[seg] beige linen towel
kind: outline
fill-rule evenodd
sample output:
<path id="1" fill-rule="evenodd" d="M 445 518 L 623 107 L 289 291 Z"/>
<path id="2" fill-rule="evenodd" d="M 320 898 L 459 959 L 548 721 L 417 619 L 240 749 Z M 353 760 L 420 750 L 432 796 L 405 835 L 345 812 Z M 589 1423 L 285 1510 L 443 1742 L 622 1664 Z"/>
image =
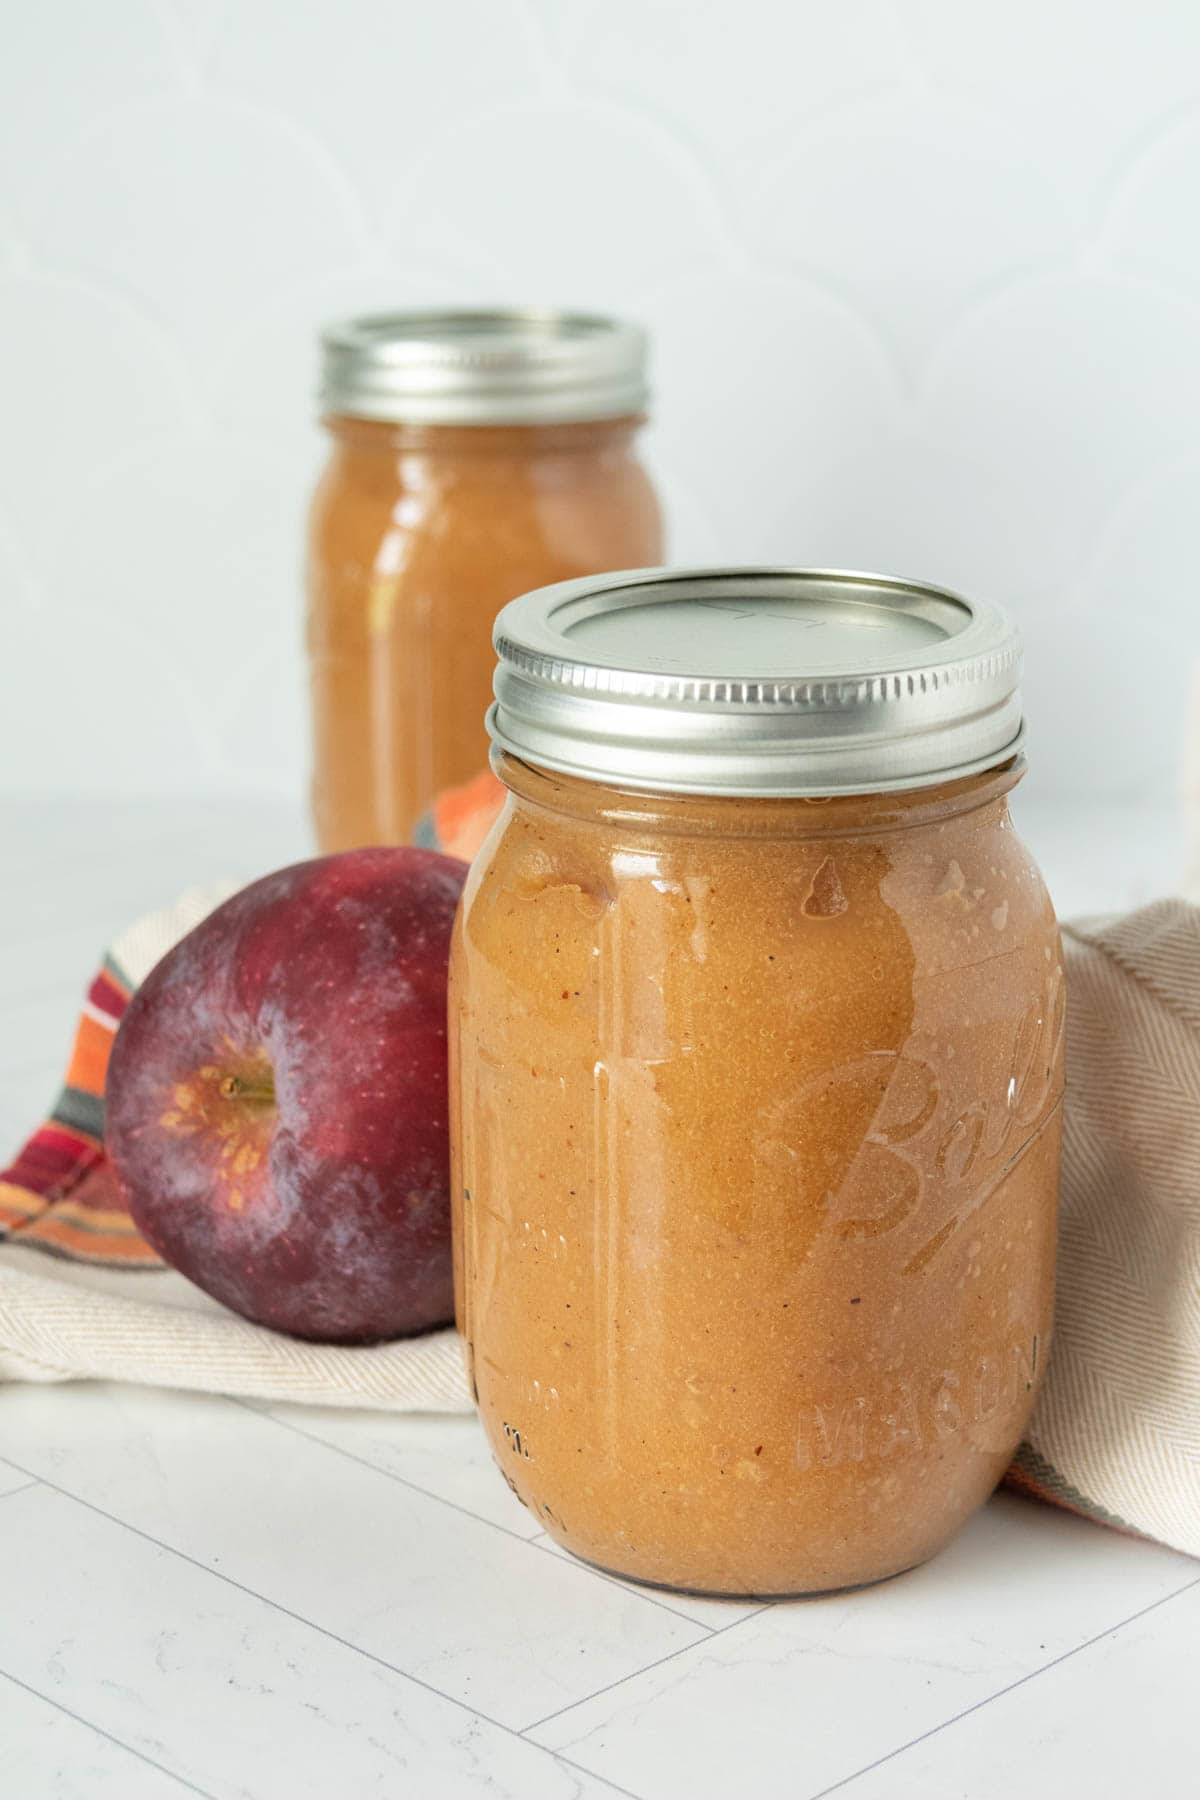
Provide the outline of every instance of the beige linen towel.
<path id="1" fill-rule="evenodd" d="M 1014 1484 L 1200 1556 L 1200 908 L 1169 898 L 1122 917 L 1083 921 L 1063 926 L 1068 998 L 1067 1075 L 1055 1336 L 1047 1381 L 1013 1471 Z"/>

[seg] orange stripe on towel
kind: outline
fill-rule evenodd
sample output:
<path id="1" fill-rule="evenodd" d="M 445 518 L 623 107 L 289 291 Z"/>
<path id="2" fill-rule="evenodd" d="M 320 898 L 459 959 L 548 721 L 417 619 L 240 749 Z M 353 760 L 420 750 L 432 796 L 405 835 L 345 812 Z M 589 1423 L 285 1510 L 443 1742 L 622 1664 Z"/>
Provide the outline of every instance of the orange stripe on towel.
<path id="1" fill-rule="evenodd" d="M 86 1262 L 112 1264 L 124 1267 L 161 1267 L 161 1261 L 130 1222 L 123 1232 L 96 1231 L 62 1216 L 62 1206 L 56 1206 L 44 1216 L 19 1233 L 15 1242 L 36 1245 L 43 1250 L 56 1251 Z M 89 1217 L 86 1210 L 81 1210 L 81 1218 Z"/>
<path id="2" fill-rule="evenodd" d="M 67 1085 L 98 1096 L 103 1096 L 108 1062 L 115 1033 L 115 1026 L 106 1026 L 84 1012 L 80 1018 L 66 1078 Z"/>
<path id="3" fill-rule="evenodd" d="M 21 1220 L 35 1218 L 45 1211 L 49 1203 L 46 1199 L 26 1189 L 7 1182 L 0 1182 L 0 1224 L 14 1219 Z"/>

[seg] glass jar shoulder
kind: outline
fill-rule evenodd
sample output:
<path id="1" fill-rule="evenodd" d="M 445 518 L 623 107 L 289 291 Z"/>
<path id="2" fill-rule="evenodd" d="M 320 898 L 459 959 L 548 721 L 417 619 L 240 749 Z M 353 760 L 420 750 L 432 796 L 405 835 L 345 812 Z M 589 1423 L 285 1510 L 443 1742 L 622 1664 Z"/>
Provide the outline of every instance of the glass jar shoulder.
<path id="1" fill-rule="evenodd" d="M 331 451 L 315 498 L 318 511 L 351 498 L 383 500 L 398 494 L 441 496 L 445 504 L 468 504 L 471 495 L 494 489 L 570 494 L 628 493 L 652 486 L 637 455 L 636 438 L 641 421 L 630 419 L 565 426 L 410 427 L 353 420 L 329 420 Z"/>
<path id="2" fill-rule="evenodd" d="M 1004 794 L 985 791 L 978 805 L 831 806 L 792 802 L 789 815 L 775 802 L 695 803 L 691 829 L 687 800 L 630 806 L 617 816 L 600 804 L 588 812 L 574 786 L 525 771 L 520 780 L 569 799 L 562 809 L 514 796 L 473 878 L 471 930 L 476 947 L 499 964 L 507 960 L 509 936 L 533 946 L 548 933 L 560 958 L 569 940 L 582 936 L 594 961 L 600 933 L 635 935 L 645 961 L 669 962 L 677 979 L 688 965 L 703 986 L 718 955 L 723 970 L 755 968 L 767 983 L 811 967 L 805 986 L 886 984 L 886 965 L 904 964 L 911 979 L 933 978 L 1027 952 L 1057 964 L 1058 944 L 1054 912 L 1036 864 L 1011 823 Z M 537 979 L 533 957 L 527 958 L 522 979 Z"/>
<path id="3" fill-rule="evenodd" d="M 616 897 L 614 853 L 606 835 L 523 803 L 511 794 L 474 861 L 464 890 L 459 918 L 460 953 L 482 972 L 552 990 L 563 958 L 573 965 L 581 954 L 589 955 L 598 942 L 600 922 Z"/>

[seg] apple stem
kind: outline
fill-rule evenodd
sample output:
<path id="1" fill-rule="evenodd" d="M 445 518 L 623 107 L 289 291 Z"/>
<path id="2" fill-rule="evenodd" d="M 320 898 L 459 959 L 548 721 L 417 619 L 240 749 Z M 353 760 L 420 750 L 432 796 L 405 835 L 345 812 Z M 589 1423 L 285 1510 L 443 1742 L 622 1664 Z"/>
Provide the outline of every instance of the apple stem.
<path id="1" fill-rule="evenodd" d="M 241 1099 L 268 1102 L 274 1101 L 275 1093 L 272 1084 L 254 1084 L 237 1075 L 231 1074 L 223 1077 L 219 1085 L 219 1094 L 226 1099 Z"/>

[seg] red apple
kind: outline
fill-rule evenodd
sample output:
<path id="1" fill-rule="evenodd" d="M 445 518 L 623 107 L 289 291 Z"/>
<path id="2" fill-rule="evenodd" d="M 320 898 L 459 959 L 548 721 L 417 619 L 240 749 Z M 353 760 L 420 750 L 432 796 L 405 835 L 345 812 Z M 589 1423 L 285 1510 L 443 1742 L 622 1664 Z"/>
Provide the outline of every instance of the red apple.
<path id="1" fill-rule="evenodd" d="M 253 1320 L 300 1337 L 360 1343 L 420 1332 L 452 1318 L 447 1105 L 446 977 L 450 932 L 467 865 L 432 851 L 379 848 L 354 851 L 285 868 L 243 890 L 213 912 L 158 964 L 130 1002 L 112 1048 L 106 1096 L 108 1150 L 137 1225 L 160 1255 L 214 1297 Z"/>

